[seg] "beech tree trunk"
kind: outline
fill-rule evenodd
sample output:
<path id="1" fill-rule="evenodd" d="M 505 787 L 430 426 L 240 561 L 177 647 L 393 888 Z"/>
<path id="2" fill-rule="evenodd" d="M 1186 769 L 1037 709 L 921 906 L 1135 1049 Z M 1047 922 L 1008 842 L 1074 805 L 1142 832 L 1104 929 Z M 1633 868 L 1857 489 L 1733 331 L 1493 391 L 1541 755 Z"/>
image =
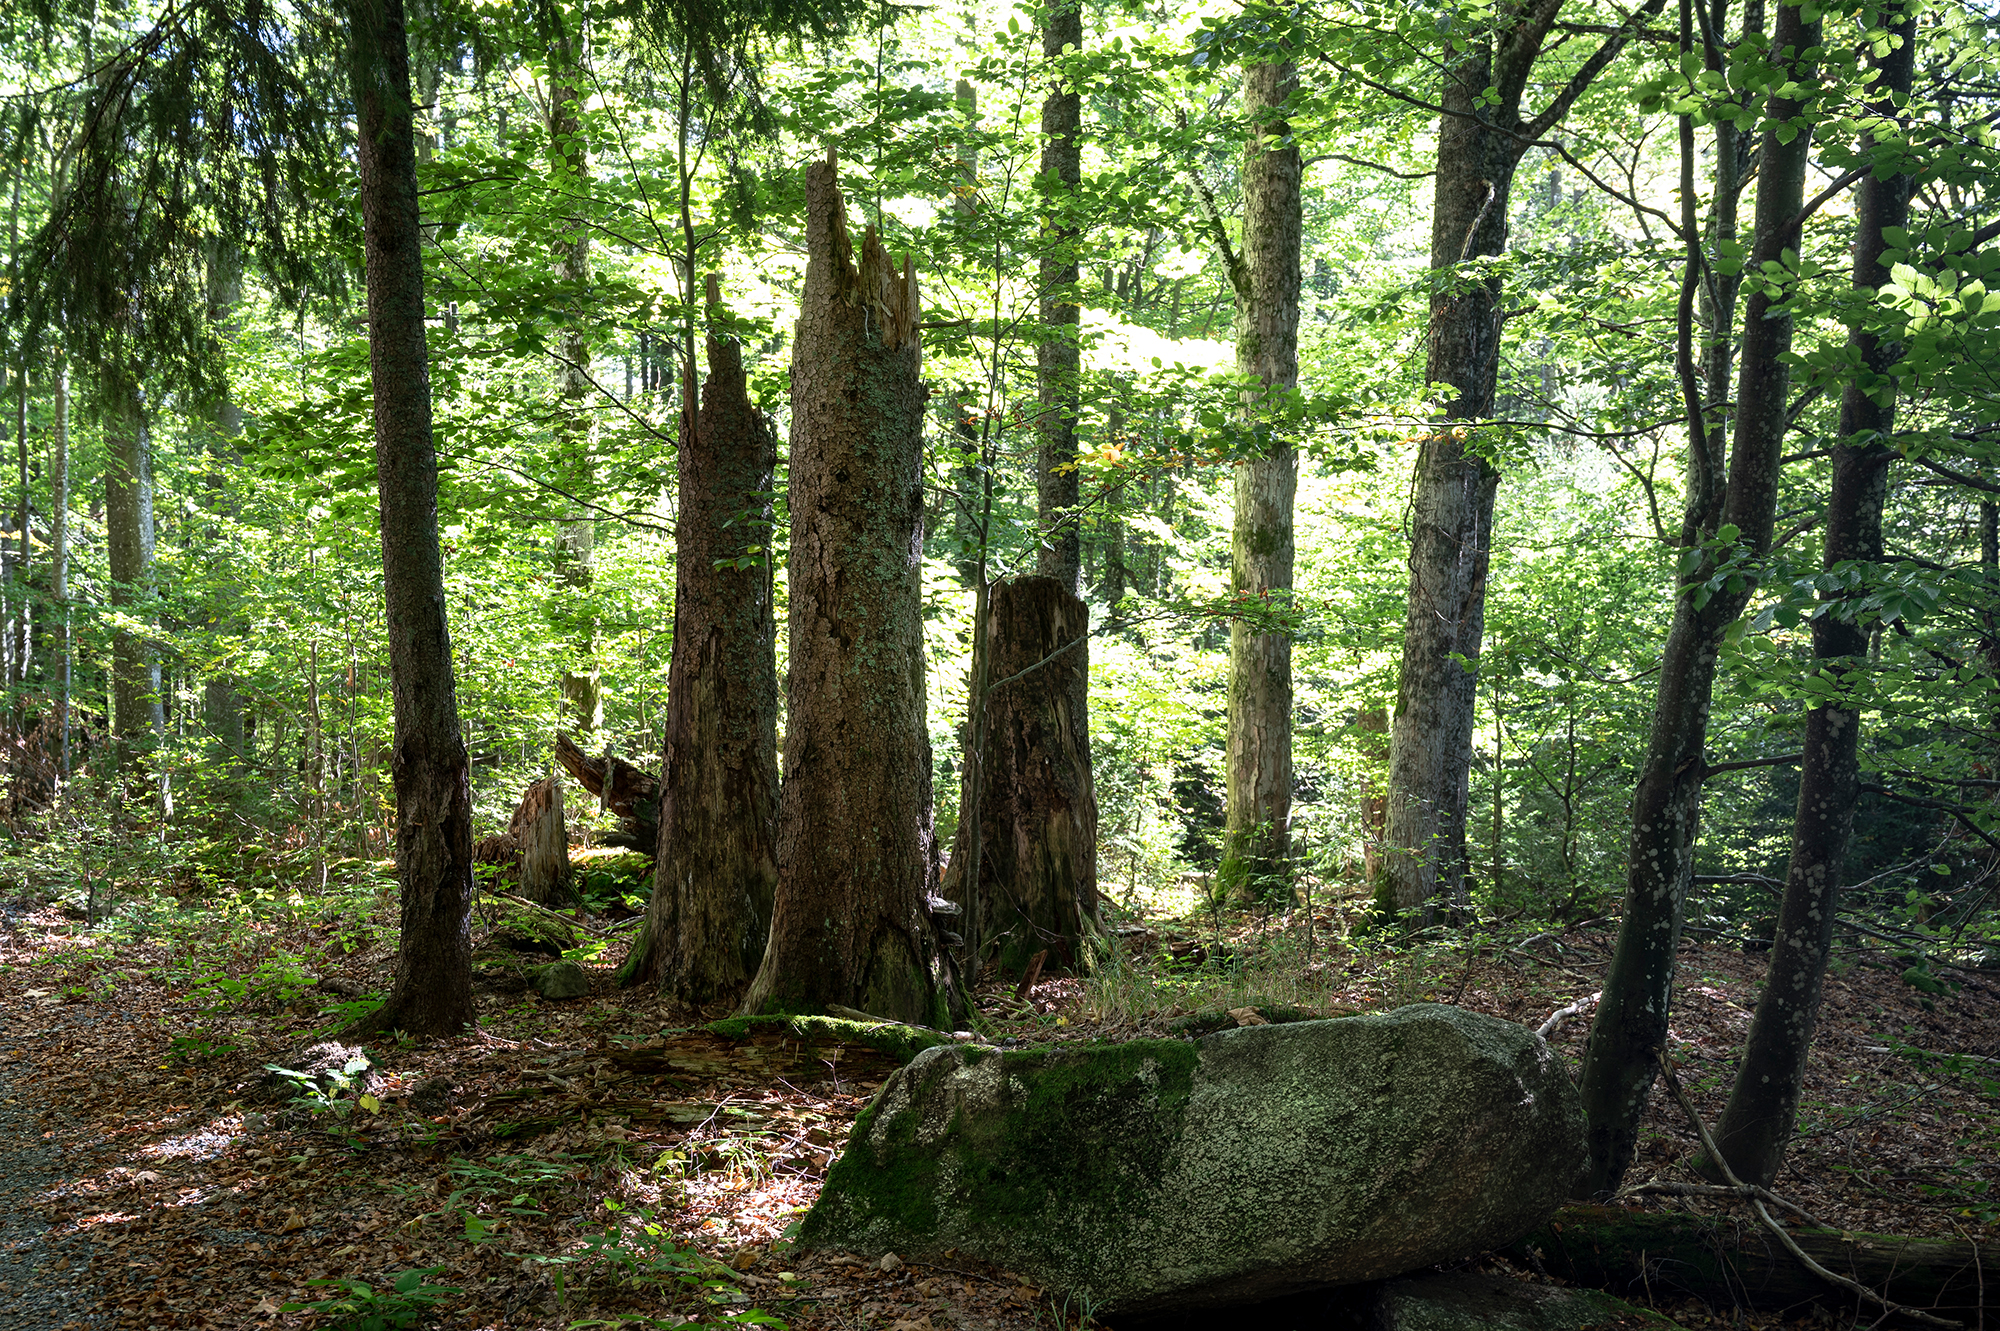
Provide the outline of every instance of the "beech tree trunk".
<path id="1" fill-rule="evenodd" d="M 1501 119 L 1483 111 L 1482 94 L 1497 77 L 1491 44 L 1477 44 L 1443 81 L 1430 259 L 1434 285 L 1430 303 L 1427 382 L 1446 397 L 1440 421 L 1420 442 L 1409 520 L 1411 546 L 1401 669 L 1393 714 L 1385 850 L 1374 887 L 1378 911 L 1386 916 L 1427 918 L 1440 895 L 1453 907 L 1464 905 L 1470 868 L 1466 847 L 1471 752 L 1497 472 L 1470 448 L 1471 425 L 1492 415 L 1499 356 L 1499 280 L 1466 275 L 1460 264 L 1505 252 L 1512 183 L 1520 150 Z M 1517 77 L 1510 91 L 1517 102 L 1533 50 L 1498 73 Z"/>
<path id="2" fill-rule="evenodd" d="M 921 594 L 922 440 L 925 390 L 920 378 L 919 298 L 910 262 L 897 270 L 871 228 L 856 271 L 833 161 L 810 165 L 806 175 L 808 265 L 793 353 L 790 479 L 789 670 L 778 849 L 779 881 L 768 948 L 745 1002 L 749 1011 L 820 1011 L 836 1003 L 886 1018 L 940 1024 L 949 1014 L 926 901 L 935 873 Z"/>
<path id="3" fill-rule="evenodd" d="M 1301 158 L 1281 109 L 1297 87 L 1296 64 L 1288 61 L 1246 66 L 1243 89 L 1245 115 L 1254 133 L 1243 164 L 1244 222 L 1240 280 L 1235 283 L 1237 369 L 1266 385 L 1269 398 L 1280 398 L 1297 386 L 1302 221 Z M 1221 872 L 1240 898 L 1288 894 L 1291 873 L 1292 727 L 1291 639 L 1284 633 L 1260 632 L 1242 619 L 1231 623 L 1225 844 Z M 1233 589 L 1246 597 L 1289 592 L 1293 585 L 1296 452 L 1275 425 L 1269 452 L 1234 467 L 1234 513 L 1231 550 Z M 1265 404 L 1251 402 L 1253 417 Z"/>
<path id="4" fill-rule="evenodd" d="M 1855 619 L 1854 594 L 1837 594 L 1811 624 L 1815 669 L 1834 689 L 1830 699 L 1807 713 L 1791 852 L 1765 984 L 1760 992 L 1741 1063 L 1715 1139 L 1738 1178 L 1770 1187 L 1774 1183 L 1795 1122 L 1820 1002 L 1859 786 L 1858 743 L 1862 713 L 1846 698 L 1867 667 L 1868 633 Z M 1861 368 L 1845 385 L 1826 516 L 1823 567 L 1828 571 L 1845 562 L 1878 563 L 1883 555 L 1883 511 L 1893 451 L 1884 441 L 1896 424 L 1896 384 L 1888 375 L 1899 351 L 1863 324 L 1849 334 Z M 1905 172 L 1883 178 L 1870 172 L 1858 185 L 1852 281 L 1867 309 L 1875 309 L 1873 294 L 1892 278 L 1881 259 L 1888 246 L 1883 230 L 1907 227 L 1913 181 Z M 1908 4 L 1885 25 L 1899 45 L 1869 62 L 1880 72 L 1868 107 L 1873 114 L 1896 119 L 1912 86 L 1916 20 Z"/>
<path id="5" fill-rule="evenodd" d="M 651 978 L 674 1001 L 694 1008 L 740 1002 L 764 955 L 778 878 L 775 631 L 768 544 L 757 563 L 737 563 L 747 548 L 767 539 L 762 529 L 743 525 L 745 513 L 770 518 L 776 440 L 769 424 L 750 401 L 739 343 L 711 333 L 705 342 L 709 368 L 694 436 L 679 449 L 679 516 L 676 532 L 676 597 L 658 858 L 645 932 L 626 968 L 632 978 Z M 707 294 L 712 313 L 720 308 L 716 279 L 710 277 Z"/>
<path id="6" fill-rule="evenodd" d="M 1683 577 L 1663 657 L 1648 748 L 1634 796 L 1623 918 L 1583 1066 L 1581 1088 L 1589 1124 L 1588 1195 L 1610 1195 L 1629 1167 L 1667 1029 L 1683 904 L 1691 876 L 1705 760 L 1705 738 L 1713 683 L 1724 634 L 1755 592 L 1758 562 L 1771 544 L 1787 406 L 1792 318 L 1761 288 L 1745 303 L 1735 425 L 1719 528 L 1705 535 L 1699 564 Z M 1784 143 L 1774 128 L 1765 130 L 1760 148 L 1751 272 L 1795 246 L 1812 134 L 1803 130 Z M 1815 66 L 1796 57 L 1818 43 L 1819 21 L 1806 22 L 1797 5 L 1785 4 L 1779 9 L 1771 50 L 1795 54 L 1777 65 L 1802 90 L 1800 97 L 1769 97 L 1765 124 L 1790 129 L 1804 112 L 1818 78 Z M 1695 425 L 1696 448 L 1705 433 Z"/>
<path id="7" fill-rule="evenodd" d="M 105 525 L 110 584 L 108 599 L 111 607 L 140 622 L 149 619 L 154 565 L 154 522 L 152 482 L 146 424 L 138 386 L 122 368 L 106 372 L 103 387 Z M 165 728 L 160 672 L 154 649 L 144 633 L 116 626 L 112 634 L 112 734 L 118 770 L 131 775 L 135 764 L 156 748 Z"/>
<path id="8" fill-rule="evenodd" d="M 1038 430 L 1037 524 L 1040 534 L 1037 573 L 1058 580 L 1074 594 L 1080 579 L 1079 480 L 1076 468 L 1076 426 L 1081 358 L 1077 339 L 1081 313 L 1076 298 L 1078 228 L 1072 216 L 1081 175 L 1081 98 L 1075 87 L 1058 76 L 1043 103 L 1040 126 L 1045 139 L 1040 168 L 1047 212 L 1039 270 L 1041 340 L 1037 348 Z M 1082 50 L 1081 0 L 1052 0 L 1045 12 L 1042 44 L 1045 60 Z"/>
<path id="9" fill-rule="evenodd" d="M 1521 152 L 1559 123 L 1575 100 L 1621 51 L 1630 31 L 1661 11 L 1665 0 L 1648 0 L 1625 25 L 1606 36 L 1537 115 L 1524 115 L 1522 100 L 1564 0 L 1528 0 L 1486 34 L 1469 34 L 1442 82 L 1432 233 L 1427 382 L 1444 401 L 1437 424 L 1421 441 L 1410 508 L 1411 551 L 1404 640 L 1392 726 L 1386 846 L 1372 890 L 1378 914 L 1390 918 L 1429 913 L 1440 895 L 1459 908 L 1468 896 L 1470 867 L 1466 847 L 1471 749 L 1497 473 L 1472 447 L 1474 428 L 1493 412 L 1501 333 L 1499 279 L 1466 271 L 1461 265 L 1506 251 L 1511 188 Z"/>
<path id="10" fill-rule="evenodd" d="M 356 1030 L 400 1030 L 421 1035 L 458 1035 L 476 1020 L 470 989 L 470 917 L 473 889 L 469 762 L 457 711 L 437 516 L 437 473 L 424 321 L 423 277 L 407 37 L 402 0 L 351 0 L 349 8 L 351 65 L 357 119 L 374 424 L 387 629 L 395 718 L 392 768 L 397 814 L 395 847 L 400 898 L 400 938 L 391 997 Z"/>
<path id="11" fill-rule="evenodd" d="M 990 953 L 1002 972 L 1017 975 L 1037 952 L 1049 952 L 1049 969 L 1088 970 L 1093 958 L 1092 942 L 1100 933 L 1096 864 L 1097 821 L 1087 720 L 1088 670 L 1088 608 L 1057 578 L 1026 576 L 995 584 L 990 593 L 987 636 L 988 688 L 978 816 L 977 902 L 969 901 L 967 879 L 974 859 L 965 849 L 976 828 L 973 817 L 963 817 L 942 891 L 981 924 L 981 958 Z"/>
<path id="12" fill-rule="evenodd" d="M 231 675 L 217 672 L 203 682 L 203 723 L 210 742 L 210 756 L 228 776 L 231 793 L 241 788 L 238 779 L 246 758 L 241 700 Z M 209 321 L 232 352 L 238 327 L 234 310 L 241 297 L 241 254 L 233 245 L 218 243 L 210 248 L 208 272 Z M 226 377 L 221 393 L 210 405 L 210 419 L 216 435 L 210 444 L 218 470 L 211 474 L 210 491 L 213 504 L 223 505 L 221 468 L 231 467 L 240 460 L 237 442 L 242 429 L 242 413 L 229 392 Z M 216 587 L 211 626 L 223 632 L 240 632 L 241 624 L 236 612 L 240 591 L 232 581 Z M 219 541 L 220 531 L 212 530 L 211 541 Z"/>

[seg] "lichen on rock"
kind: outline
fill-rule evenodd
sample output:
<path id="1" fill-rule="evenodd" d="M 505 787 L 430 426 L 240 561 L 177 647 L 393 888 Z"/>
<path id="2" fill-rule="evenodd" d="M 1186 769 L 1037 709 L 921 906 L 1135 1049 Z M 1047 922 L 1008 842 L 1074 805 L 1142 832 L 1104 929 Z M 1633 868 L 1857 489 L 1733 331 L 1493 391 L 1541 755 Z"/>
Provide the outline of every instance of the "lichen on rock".
<path id="1" fill-rule="evenodd" d="M 1582 1113 L 1565 1067 L 1527 1028 L 1440 1005 L 1420 1005 L 1377 1016 L 1235 1028 L 1195 1041 L 1160 1040 L 1011 1051 L 942 1046 L 917 1055 L 863 1114 L 801 1233 L 802 1242 L 923 1256 L 955 1249 L 1088 1298 L 1097 1309 L 1132 1313 L 1226 1305 L 1327 1285 L 1381 1279 L 1503 1244 L 1541 1223 L 1562 1202 L 1584 1158 Z"/>

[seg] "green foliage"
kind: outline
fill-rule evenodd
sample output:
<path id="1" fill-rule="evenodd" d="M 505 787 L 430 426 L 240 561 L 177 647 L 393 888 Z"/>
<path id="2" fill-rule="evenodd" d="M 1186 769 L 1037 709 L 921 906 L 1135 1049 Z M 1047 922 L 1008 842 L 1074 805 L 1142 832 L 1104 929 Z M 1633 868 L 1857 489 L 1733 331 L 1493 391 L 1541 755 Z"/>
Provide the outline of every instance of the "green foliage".
<path id="1" fill-rule="evenodd" d="M 445 1269 L 441 1265 L 402 1272 L 384 1289 L 350 1277 L 327 1277 L 308 1280 L 309 1287 L 340 1291 L 317 1301 L 282 1304 L 282 1311 L 316 1313 L 332 1331 L 401 1331 L 422 1325 L 436 1314 L 438 1304 L 463 1291 L 456 1287 L 433 1284 L 429 1279 Z"/>

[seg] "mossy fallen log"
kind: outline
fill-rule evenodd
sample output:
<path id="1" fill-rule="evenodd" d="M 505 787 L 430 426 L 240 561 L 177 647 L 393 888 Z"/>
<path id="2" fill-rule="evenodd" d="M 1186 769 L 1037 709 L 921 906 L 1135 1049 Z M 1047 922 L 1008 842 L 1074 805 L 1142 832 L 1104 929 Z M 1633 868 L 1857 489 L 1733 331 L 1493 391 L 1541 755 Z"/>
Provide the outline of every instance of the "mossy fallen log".
<path id="1" fill-rule="evenodd" d="M 1782 1311 L 1814 1304 L 1851 1311 L 1859 1300 L 1808 1270 L 1752 1215 L 1706 1216 L 1578 1204 L 1564 1209 L 1550 1222 L 1505 1251 L 1510 1258 L 1560 1278 L 1625 1297 L 1693 1297 L 1718 1307 Z M 1801 1249 L 1829 1270 L 1869 1287 L 1896 1303 L 1977 1326 L 1982 1309 L 2000 1309 L 2000 1254 L 1987 1245 L 1856 1232 L 1846 1233 L 1788 1227 Z"/>

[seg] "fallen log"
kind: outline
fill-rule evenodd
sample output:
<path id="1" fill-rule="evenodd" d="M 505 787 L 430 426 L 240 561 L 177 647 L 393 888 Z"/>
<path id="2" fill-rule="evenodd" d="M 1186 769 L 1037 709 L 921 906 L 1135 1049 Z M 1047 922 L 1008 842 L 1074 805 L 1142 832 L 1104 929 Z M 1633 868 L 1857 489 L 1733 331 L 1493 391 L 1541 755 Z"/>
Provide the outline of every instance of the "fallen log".
<path id="1" fill-rule="evenodd" d="M 661 791 L 658 779 L 616 756 L 593 757 L 583 751 L 566 732 L 557 732 L 554 755 L 563 768 L 620 819 L 620 829 L 604 837 L 605 843 L 654 856 L 658 851 L 658 825 Z"/>
<path id="2" fill-rule="evenodd" d="M 1624 1297 L 1694 1297 L 1717 1307 L 1785 1311 L 1815 1304 L 1845 1311 L 1856 1310 L 1859 1300 L 1805 1268 L 1758 1220 L 1743 1216 L 1711 1216 L 1575 1204 L 1504 1252 L 1510 1259 L 1557 1277 Z M 2000 1255 L 1985 1244 L 1793 1227 L 1789 1232 L 1802 1251 L 1829 1270 L 1874 1290 L 1891 1301 L 1975 1326 L 1983 1309 L 2000 1309 Z"/>

